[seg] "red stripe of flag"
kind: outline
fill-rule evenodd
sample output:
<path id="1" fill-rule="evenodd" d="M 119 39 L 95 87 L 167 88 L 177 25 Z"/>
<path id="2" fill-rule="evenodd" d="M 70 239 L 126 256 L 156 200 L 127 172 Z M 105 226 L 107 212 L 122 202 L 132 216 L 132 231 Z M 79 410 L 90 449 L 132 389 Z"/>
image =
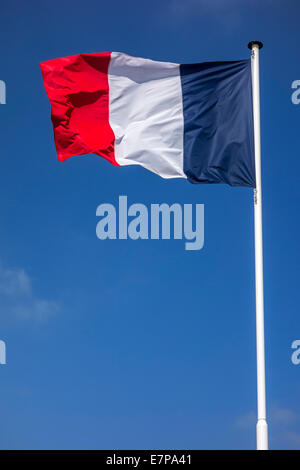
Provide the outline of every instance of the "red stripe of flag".
<path id="1" fill-rule="evenodd" d="M 119 166 L 115 159 L 114 148 L 115 137 L 109 122 L 109 94 L 108 71 L 111 53 L 96 53 L 92 54 L 82 54 L 51 60 L 41 63 L 41 69 L 47 94 L 51 104 L 51 115 L 54 131 L 54 137 L 58 160 L 63 161 L 72 156 L 92 153 L 102 156 L 115 165 Z"/>

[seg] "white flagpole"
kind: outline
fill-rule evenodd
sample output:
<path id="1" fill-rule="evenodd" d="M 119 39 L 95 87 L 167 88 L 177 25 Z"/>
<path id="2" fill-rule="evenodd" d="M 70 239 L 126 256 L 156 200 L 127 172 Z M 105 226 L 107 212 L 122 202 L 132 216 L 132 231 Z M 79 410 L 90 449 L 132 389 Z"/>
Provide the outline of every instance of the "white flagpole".
<path id="1" fill-rule="evenodd" d="M 266 418 L 266 401 L 265 378 L 265 356 L 264 333 L 264 301 L 263 278 L 263 254 L 262 231 L 262 206 L 261 183 L 261 153 L 260 130 L 260 101 L 259 78 L 259 51 L 264 45 L 258 41 L 252 41 L 247 45 L 252 51 L 251 63 L 252 75 L 253 113 L 254 125 L 254 140 L 255 162 L 256 186 L 254 190 L 254 212 L 255 234 L 255 272 L 256 294 L 256 338 L 257 360 L 257 406 L 258 410 L 256 430 L 257 444 L 257 450 L 268 450 L 268 428 Z"/>

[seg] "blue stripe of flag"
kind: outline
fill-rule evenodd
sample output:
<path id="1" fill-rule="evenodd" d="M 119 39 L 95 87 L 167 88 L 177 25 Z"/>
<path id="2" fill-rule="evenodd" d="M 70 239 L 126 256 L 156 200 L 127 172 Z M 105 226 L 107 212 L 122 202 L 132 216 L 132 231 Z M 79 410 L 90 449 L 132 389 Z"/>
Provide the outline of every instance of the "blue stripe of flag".
<path id="1" fill-rule="evenodd" d="M 226 183 L 232 186 L 242 186 L 255 187 L 255 170 L 252 102 L 251 73 L 251 59 L 247 60 L 224 62 L 211 62 L 186 65 L 180 65 L 180 70 L 183 100 L 184 130 L 184 171 L 190 183 Z"/>

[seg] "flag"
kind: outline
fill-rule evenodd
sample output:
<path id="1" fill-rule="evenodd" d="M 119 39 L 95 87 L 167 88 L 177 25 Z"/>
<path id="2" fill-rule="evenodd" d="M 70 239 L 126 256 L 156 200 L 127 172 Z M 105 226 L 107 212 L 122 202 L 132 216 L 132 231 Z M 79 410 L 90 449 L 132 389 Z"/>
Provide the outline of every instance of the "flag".
<path id="1" fill-rule="evenodd" d="M 137 164 L 165 178 L 183 177 L 192 183 L 226 183 L 232 186 L 242 186 L 255 187 L 255 176 L 251 76 L 251 60 L 180 64 L 137 58 L 118 52 L 82 54 L 41 62 L 41 67 L 45 88 L 50 101 L 55 143 L 58 158 L 61 162 L 72 156 L 95 153 L 117 166 Z"/>

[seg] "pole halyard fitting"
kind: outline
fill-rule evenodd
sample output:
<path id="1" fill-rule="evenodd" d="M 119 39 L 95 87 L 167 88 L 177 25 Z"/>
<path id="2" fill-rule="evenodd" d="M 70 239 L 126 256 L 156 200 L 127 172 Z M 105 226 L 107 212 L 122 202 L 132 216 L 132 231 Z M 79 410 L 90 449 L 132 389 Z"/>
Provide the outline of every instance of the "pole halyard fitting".
<path id="1" fill-rule="evenodd" d="M 254 204 L 257 204 L 257 190 L 255 187 L 253 191 L 254 199 Z"/>

